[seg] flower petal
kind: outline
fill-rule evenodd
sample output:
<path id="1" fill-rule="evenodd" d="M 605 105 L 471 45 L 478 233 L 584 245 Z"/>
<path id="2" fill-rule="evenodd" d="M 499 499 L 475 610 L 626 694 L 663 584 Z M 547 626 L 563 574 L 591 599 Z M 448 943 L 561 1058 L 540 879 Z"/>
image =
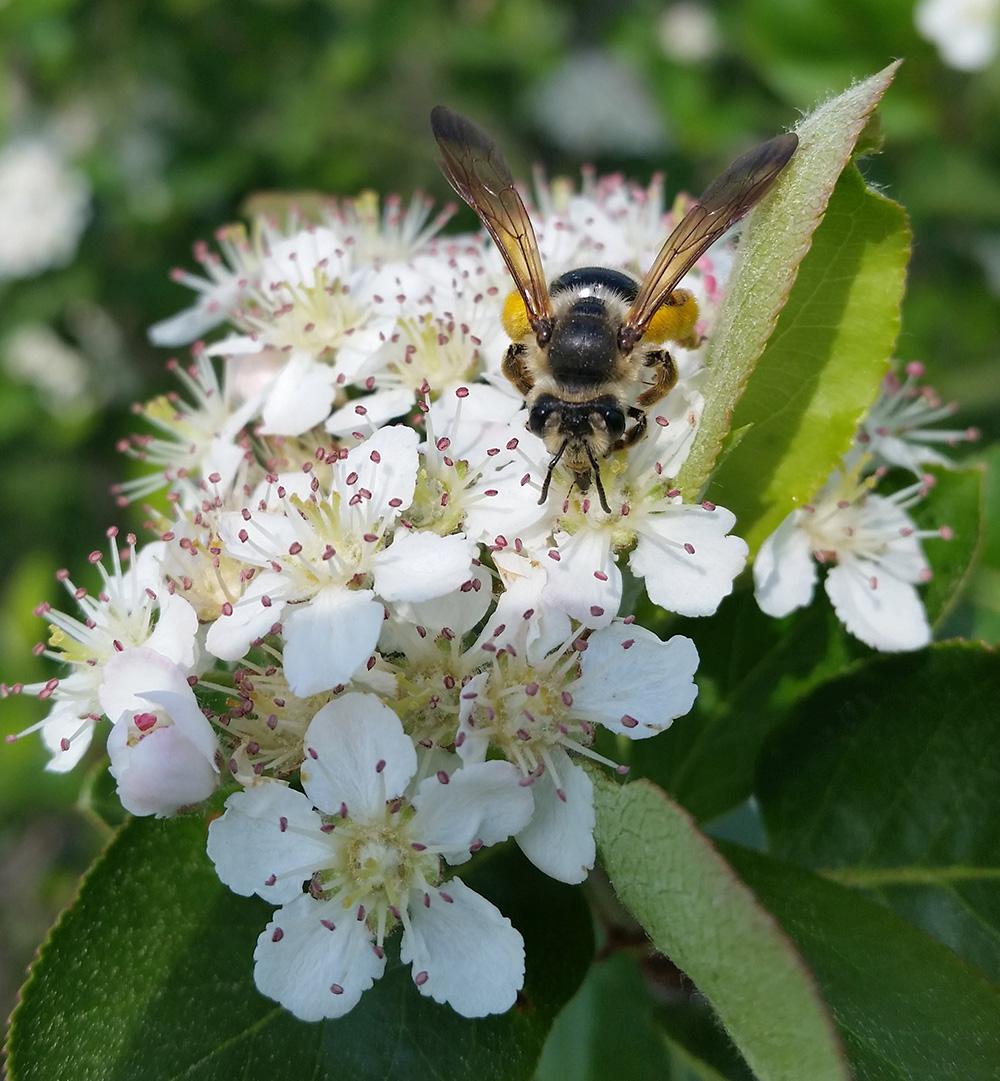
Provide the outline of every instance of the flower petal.
<path id="1" fill-rule="evenodd" d="M 514 427 L 514 421 L 521 408 L 519 399 L 483 384 L 473 383 L 465 388 L 467 393 L 460 397 L 455 394 L 455 386 L 441 389 L 439 397 L 431 404 L 428 416 L 428 429 L 439 439 L 445 436 L 449 442 L 448 453 L 454 460 L 464 459 L 473 463 L 483 459 L 488 448 L 505 445 L 513 436 L 524 437 L 523 427 Z"/>
<path id="2" fill-rule="evenodd" d="M 383 606 L 374 600 L 371 590 L 352 590 L 336 585 L 323 588 L 310 601 L 294 606 L 283 623 L 284 649 L 284 674 L 292 691 L 301 698 L 348 683 L 355 671 L 365 663 L 376 647 L 384 616 Z"/>
<path id="3" fill-rule="evenodd" d="M 494 905 L 469 888 L 460 879 L 454 878 L 426 896 L 430 903 L 411 903 L 409 910 L 410 926 L 404 931 L 400 948 L 401 961 L 411 964 L 414 981 L 421 993 L 440 1003 L 447 1003 L 461 1016 L 473 1018 L 504 1012 L 513 1005 L 524 980 L 524 944 L 520 934 Z"/>
<path id="4" fill-rule="evenodd" d="M 335 394 L 335 372 L 330 365 L 317 361 L 306 351 L 294 351 L 268 391 L 262 410 L 262 433 L 291 436 L 300 435 L 327 419 Z"/>
<path id="5" fill-rule="evenodd" d="M 852 558 L 844 560 L 826 574 L 825 588 L 839 618 L 849 632 L 872 648 L 884 651 L 906 651 L 919 649 L 929 644 L 931 635 L 923 604 L 915 586 L 888 573 L 883 566 L 872 561 Z"/>
<path id="6" fill-rule="evenodd" d="M 343 1016 L 355 1006 L 362 995 L 384 971 L 385 959 L 374 952 L 371 935 L 364 921 L 357 920 L 354 914 L 335 901 L 318 901 L 306 893 L 278 909 L 258 939 L 254 954 L 254 980 L 259 991 L 278 1002 L 301 1020 L 312 1021 Z"/>
<path id="7" fill-rule="evenodd" d="M 699 659 L 695 644 L 687 637 L 675 636 L 664 643 L 652 632 L 638 625 L 616 622 L 590 636 L 581 658 L 581 677 L 567 689 L 572 693 L 574 715 L 604 725 L 617 734 L 636 739 L 654 735 L 669 727 L 672 721 L 690 711 L 699 690 L 693 681 Z"/>
<path id="8" fill-rule="evenodd" d="M 547 572 L 548 580 L 542 595 L 546 603 L 563 611 L 586 626 L 594 628 L 608 625 L 618 612 L 622 594 L 622 578 L 612 552 L 612 535 L 608 529 L 584 528 L 572 536 L 560 535 L 558 549 L 549 553 L 549 558 L 542 560 Z"/>
<path id="9" fill-rule="evenodd" d="M 483 671 L 476 674 L 462 686 L 459 711 L 459 730 L 455 746 L 458 754 L 465 764 L 484 762 L 489 748 L 489 736 L 474 726 L 474 711 L 478 701 L 488 687 L 489 671 Z"/>
<path id="10" fill-rule="evenodd" d="M 183 736 L 212 766 L 215 772 L 219 772 L 216 762 L 216 755 L 219 749 L 214 729 L 201 710 L 190 686 L 185 685 L 181 691 L 150 690 L 138 696 L 141 700 L 154 706 L 158 712 L 166 712 L 172 724 Z"/>
<path id="11" fill-rule="evenodd" d="M 539 662 L 568 639 L 570 632 L 570 617 L 549 600 L 544 590 L 548 577 L 546 570 L 539 562 L 509 549 L 493 552 L 494 565 L 504 587 L 491 618 L 484 627 L 477 644 L 490 640 L 498 647 L 510 643 L 531 662 Z M 501 633 L 496 633 L 500 624 L 505 628 Z"/>
<path id="12" fill-rule="evenodd" d="M 468 857 L 470 846 L 477 842 L 487 846 L 503 841 L 524 828 L 532 815 L 534 802 L 530 791 L 520 783 L 521 773 L 508 761 L 493 761 L 466 765 L 449 775 L 445 784 L 438 776 L 428 776 L 418 787 L 411 801 L 418 810 L 410 824 L 411 834 L 420 842 L 442 849 L 447 860 L 453 852 L 463 861 Z"/>
<path id="13" fill-rule="evenodd" d="M 403 532 L 398 530 L 390 546 L 376 555 L 372 562 L 375 590 L 384 600 L 418 602 L 434 599 L 456 590 L 471 577 L 472 569 L 471 563 L 478 550 L 477 544 L 460 534 L 443 537 L 431 532 Z"/>
<path id="14" fill-rule="evenodd" d="M 699 505 L 675 504 L 648 516 L 636 526 L 639 531 L 638 543 L 629 560 L 634 574 L 644 578 L 648 595 L 653 602 L 671 612 L 688 616 L 713 615 L 723 598 L 731 593 L 734 578 L 743 570 L 748 552 L 747 544 L 739 537 L 726 535 L 736 522 L 732 513 L 721 507 L 710 510 Z"/>
<path id="15" fill-rule="evenodd" d="M 273 561 L 284 559 L 291 544 L 299 539 L 293 523 L 282 511 L 272 512 L 258 509 L 261 502 L 269 495 L 272 501 L 277 502 L 276 486 L 266 482 L 259 486 L 252 502 L 255 509 L 251 517 L 245 518 L 242 512 L 227 512 L 220 517 L 219 534 L 223 544 L 229 554 L 242 562 L 261 567 L 269 567 Z"/>
<path id="16" fill-rule="evenodd" d="M 179 695 L 188 695 L 197 711 L 197 704 L 186 677 L 186 671 L 177 664 L 149 648 L 140 647 L 126 650 L 111 657 L 104 666 L 103 679 L 98 692 L 102 709 L 112 722 L 116 722 L 123 713 L 145 709 L 145 695 L 150 692 L 167 691 Z"/>
<path id="17" fill-rule="evenodd" d="M 256 576 L 249 584 L 230 615 L 220 615 L 208 630 L 205 641 L 206 648 L 214 656 L 224 661 L 236 661 L 244 656 L 253 642 L 267 635 L 275 624 L 280 622 L 286 601 L 284 594 L 291 584 L 279 574 L 272 572 L 265 572 Z"/>
<path id="18" fill-rule="evenodd" d="M 213 764 L 188 740 L 180 727 L 172 725 L 155 728 L 133 745 L 128 742 L 130 724 L 123 721 L 113 726 L 107 745 L 110 761 L 109 771 L 117 782 L 117 791 L 121 804 L 130 814 L 141 816 L 153 814 L 157 817 L 170 816 L 183 807 L 199 803 L 213 793 L 218 783 L 218 774 Z"/>
<path id="19" fill-rule="evenodd" d="M 402 628 L 406 623 L 411 631 L 416 625 L 434 632 L 446 627 L 460 637 L 467 633 L 481 621 L 492 604 L 491 582 L 486 572 L 481 567 L 471 566 L 466 578 L 452 591 L 434 599 L 419 602 L 397 601 L 392 605 L 393 613 Z M 391 625 L 388 620 L 383 632 L 383 641 Z M 410 636 L 403 631 L 405 641 L 410 641 Z M 406 652 L 405 646 L 401 648 L 392 651 Z"/>
<path id="20" fill-rule="evenodd" d="M 389 800 L 402 794 L 416 771 L 417 761 L 413 742 L 406 736 L 397 715 L 372 694 L 352 692 L 342 695 L 319 710 L 305 731 L 306 758 L 301 768 L 301 780 L 306 793 L 316 807 L 327 813 L 335 813 L 345 805 L 350 816 L 372 817 Z"/>
<path id="21" fill-rule="evenodd" d="M 375 391 L 360 398 L 351 400 L 334 411 L 325 422 L 325 429 L 332 434 L 345 435 L 361 427 L 365 428 L 370 424 L 380 426 L 407 413 L 414 406 L 414 394 L 411 389 L 404 387 L 392 387 Z"/>
<path id="22" fill-rule="evenodd" d="M 593 834 L 595 819 L 592 782 L 585 772 L 573 763 L 563 750 L 555 748 L 550 753 L 557 771 L 560 788 L 565 798 L 559 796 L 555 777 L 549 768 L 529 788 L 534 796 L 534 814 L 528 825 L 515 839 L 525 855 L 539 870 L 557 880 L 572 884 L 584 881 L 595 860 L 596 852 Z"/>
<path id="23" fill-rule="evenodd" d="M 232 282 L 228 281 L 219 284 L 196 304 L 174 315 L 151 326 L 148 331 L 148 338 L 152 345 L 171 348 L 188 344 L 216 326 L 226 318 L 227 312 L 239 302 L 241 292 L 234 278 Z"/>
<path id="24" fill-rule="evenodd" d="M 42 739 L 51 756 L 45 767 L 46 771 L 58 773 L 68 772 L 79 762 L 91 744 L 95 723 L 92 719 L 80 716 L 77 703 L 71 699 L 55 702 L 41 729 Z M 63 740 L 70 740 L 68 748 L 63 746 Z"/>
<path id="25" fill-rule="evenodd" d="M 209 825 L 207 850 L 221 882 L 243 897 L 254 893 L 275 904 L 291 901 L 302 893 L 303 883 L 311 877 L 312 872 L 328 863 L 334 839 L 321 831 L 322 822 L 307 797 L 279 782 L 267 781 L 227 798 L 225 814 Z"/>
<path id="26" fill-rule="evenodd" d="M 810 537 L 798 524 L 803 511 L 792 511 L 763 543 L 754 561 L 753 570 L 756 600 L 762 611 L 769 616 L 780 618 L 801 607 L 808 605 L 813 598 L 817 577 L 817 567 L 812 557 Z"/>
<path id="27" fill-rule="evenodd" d="M 382 428 L 349 452 L 347 456 L 335 469 L 332 481 L 332 492 L 340 497 L 342 514 L 354 508 L 360 524 L 367 525 L 381 519 L 393 520 L 412 503 L 418 467 L 418 435 L 412 428 L 397 425 Z"/>
<path id="28" fill-rule="evenodd" d="M 160 596 L 159 611 L 156 625 L 145 646 L 189 671 L 194 666 L 196 654 L 195 638 L 198 628 L 197 614 L 189 602 L 177 594 L 164 591 Z"/>

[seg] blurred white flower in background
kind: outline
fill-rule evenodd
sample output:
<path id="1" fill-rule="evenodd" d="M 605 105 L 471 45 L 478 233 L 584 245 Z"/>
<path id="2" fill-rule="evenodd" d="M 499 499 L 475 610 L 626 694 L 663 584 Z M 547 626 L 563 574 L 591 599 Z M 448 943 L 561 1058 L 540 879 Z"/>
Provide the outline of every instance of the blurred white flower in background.
<path id="1" fill-rule="evenodd" d="M 921 0 L 916 6 L 914 15 L 916 26 L 921 35 L 936 46 L 943 62 L 949 66 L 964 71 L 977 71 L 985 69 L 996 56 L 1000 31 L 1000 0 Z"/>
<path id="2" fill-rule="evenodd" d="M 663 52 L 671 59 L 685 63 L 697 63 L 711 59 L 720 51 L 721 37 L 714 13 L 704 4 L 684 1 L 670 6 L 663 12 L 658 25 L 658 39 Z"/>
<path id="3" fill-rule="evenodd" d="M 664 123 L 651 94 L 634 69 L 608 53 L 596 50 L 585 50 L 571 55 L 540 84 L 532 98 L 532 114 L 549 141 L 576 156 L 607 154 L 652 155 L 665 149 Z"/>
<path id="4" fill-rule="evenodd" d="M 0 240 L 0 280 L 30 277 L 52 267 L 64 265 L 73 257 L 90 214 L 90 189 L 86 178 L 69 164 L 57 148 L 43 138 L 18 138 L 0 149 Z"/>
<path id="5" fill-rule="evenodd" d="M 34 386 L 40 393 L 43 404 L 55 415 L 88 412 L 94 404 L 89 389 L 88 361 L 80 352 L 69 345 L 49 326 L 39 323 L 25 323 L 15 328 L 4 340 L 0 349 L 0 360 L 6 373 L 14 379 Z"/>

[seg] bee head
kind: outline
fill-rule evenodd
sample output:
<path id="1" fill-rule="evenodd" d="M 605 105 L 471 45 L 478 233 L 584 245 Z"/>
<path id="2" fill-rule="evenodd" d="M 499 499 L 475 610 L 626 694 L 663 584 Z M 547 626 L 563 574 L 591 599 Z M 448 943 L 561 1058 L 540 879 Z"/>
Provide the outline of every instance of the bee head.
<path id="1" fill-rule="evenodd" d="M 613 395 L 603 395 L 586 402 L 564 402 L 552 395 L 539 395 L 530 412 L 527 425 L 530 431 L 541 438 L 552 457 L 546 477 L 540 502 L 544 502 L 554 468 L 563 457 L 580 491 L 586 492 L 594 478 L 603 509 L 610 514 L 602 485 L 598 460 L 606 455 L 614 443 L 625 431 L 625 413 Z"/>

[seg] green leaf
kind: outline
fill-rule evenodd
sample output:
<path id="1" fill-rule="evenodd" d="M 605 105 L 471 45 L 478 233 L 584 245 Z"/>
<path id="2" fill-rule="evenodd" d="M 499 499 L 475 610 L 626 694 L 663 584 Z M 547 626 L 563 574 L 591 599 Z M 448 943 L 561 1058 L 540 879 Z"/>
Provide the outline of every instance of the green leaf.
<path id="1" fill-rule="evenodd" d="M 107 762 L 102 758 L 88 767 L 84 776 L 77 802 L 77 806 L 80 811 L 103 829 L 106 838 L 115 829 L 128 821 L 129 816 L 122 806 L 118 795 L 116 782 L 109 771 Z"/>
<path id="2" fill-rule="evenodd" d="M 852 890 L 755 852 L 724 844 L 719 847 L 754 894 L 793 939 L 812 970 L 839 1029 L 857 1081 L 985 1081 L 995 1077 L 1000 1055 L 1000 994 L 995 986 L 941 945 Z M 804 1069 L 798 1076 L 803 1079 L 815 1076 Z"/>
<path id="3" fill-rule="evenodd" d="M 759 412 L 742 420 L 734 419 L 734 410 L 767 343 L 823 216 L 835 185 L 871 115 L 897 72 L 898 61 L 819 107 L 796 127 L 800 142 L 795 155 L 774 188 L 748 218 L 724 302 L 708 347 L 709 375 L 705 391 L 706 407 L 692 450 L 678 478 L 678 485 L 693 496 L 705 487 L 731 429 L 754 421 Z M 811 289 L 798 289 L 800 303 L 811 297 Z M 800 357 L 797 382 L 801 384 L 805 365 Z M 839 308 L 827 310 L 827 319 L 837 315 Z M 809 356 L 819 355 L 814 345 Z"/>
<path id="4" fill-rule="evenodd" d="M 875 659 L 846 676 L 829 682 L 807 697 L 765 749 L 756 790 L 775 853 L 862 890 L 936 937 L 968 961 L 1000 980 L 1000 742 L 997 738 L 997 703 L 1000 699 L 1000 655 L 986 647 L 963 643 L 942 643 L 919 653 Z"/>
<path id="5" fill-rule="evenodd" d="M 897 336 L 910 239 L 905 213 L 899 205 L 868 188 L 853 165 L 842 174 L 789 299 L 733 417 L 734 427 L 753 425 L 712 478 L 711 497 L 736 513 L 740 532 L 755 550 L 793 507 L 804 504 L 815 495 L 850 446 L 859 423 L 879 391 Z"/>
<path id="6" fill-rule="evenodd" d="M 660 634 L 686 634 L 696 641 L 701 659 L 698 673 L 699 695 L 691 714 L 678 720 L 660 738 L 613 748 L 609 753 L 630 765 L 633 777 L 650 777 L 701 821 L 709 820 L 740 804 L 751 793 L 757 758 L 764 741 L 802 697 L 823 682 L 872 657 L 872 652 L 845 633 L 821 588 L 812 604 L 778 621 L 761 613 L 748 587 L 725 599 L 715 619 L 667 620 L 659 609 L 640 599 L 635 608 L 640 623 L 655 627 Z M 930 583 L 920 588 L 932 625 L 940 629 L 965 588 L 983 542 L 983 468 L 970 467 L 936 472 L 938 483 L 929 497 L 913 509 L 917 524 L 930 530 L 947 523 L 955 531 L 952 541 L 929 538 L 924 547 L 935 573 Z M 912 483 L 908 474 L 900 483 Z"/>
<path id="7" fill-rule="evenodd" d="M 954 535 L 948 542 L 931 539 L 925 542 L 925 552 L 935 575 L 921 591 L 930 622 L 936 629 L 942 625 L 960 598 L 975 569 L 984 537 L 983 505 L 985 498 L 986 469 L 975 466 L 961 469 L 933 471 L 937 482 L 929 497 L 916 506 L 911 513 L 920 528 L 933 529 L 948 525 Z"/>
<path id="8" fill-rule="evenodd" d="M 577 1081 L 604 1081 L 625 1076 L 631 1081 L 673 1081 L 669 1048 L 655 1023 L 652 999 L 634 959 L 620 953 L 592 965 L 581 988 L 557 1019 L 546 1044 L 535 1081 L 562 1081 L 569 1076 Z M 628 1016 L 628 1026 L 609 1024 L 608 1018 L 615 1016 Z"/>
<path id="9" fill-rule="evenodd" d="M 761 613 L 750 589 L 742 589 L 724 601 L 715 619 L 672 621 L 668 632 L 686 634 L 695 639 L 701 660 L 697 677 L 699 695 L 691 714 L 676 721 L 667 732 L 655 739 L 631 743 L 624 749 L 634 776 L 654 779 L 701 821 L 713 818 L 741 803 L 751 792 L 758 753 L 767 735 L 781 722 L 801 695 L 869 653 L 844 632 L 824 594 L 818 596 L 813 604 L 778 621 Z"/>
<path id="10" fill-rule="evenodd" d="M 596 832 L 602 862 L 621 901 L 641 923 L 656 947 L 681 968 L 707 997 L 736 1046 L 760 1081 L 824 1081 L 849 1077 L 832 1024 L 810 976 L 795 949 L 694 824 L 688 814 L 647 781 L 622 786 L 604 776 L 595 776 Z"/>
<path id="11" fill-rule="evenodd" d="M 643 959 L 620 950 L 593 963 L 581 988 L 557 1018 L 546 1043 L 535 1081 L 621 1081 L 729 1081 L 752 1081 L 749 1072 L 702 998 L 679 983 L 683 975 L 659 957 Z M 627 1017 L 628 1025 L 608 1024 L 608 1018 Z"/>
<path id="12" fill-rule="evenodd" d="M 485 853 L 465 879 L 499 906 L 525 936 L 528 978 L 519 1004 L 505 1015 L 471 1022 L 419 995 L 407 969 L 395 962 L 346 1018 L 320 1024 L 303 1024 L 254 989 L 251 978 L 253 947 L 272 910 L 259 900 L 236 897 L 218 882 L 204 851 L 206 823 L 199 815 L 165 821 L 135 820 L 124 827 L 85 881 L 78 898 L 54 930 L 33 969 L 12 1022 L 8 1051 L 10 1081 L 71 1078 L 75 1081 L 213 1081 L 217 1078 L 299 1078 L 361 1081 L 420 1079 L 526 1079 L 532 1077 L 548 1028 L 583 977 L 593 951 L 590 917 L 580 891 L 551 881 L 532 869 L 514 848 Z"/>

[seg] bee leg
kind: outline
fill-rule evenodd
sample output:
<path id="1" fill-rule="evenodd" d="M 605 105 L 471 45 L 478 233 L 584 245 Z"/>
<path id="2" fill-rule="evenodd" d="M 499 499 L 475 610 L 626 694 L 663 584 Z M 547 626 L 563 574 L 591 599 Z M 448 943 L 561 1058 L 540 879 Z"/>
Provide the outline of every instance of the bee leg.
<path id="1" fill-rule="evenodd" d="M 669 353 L 664 350 L 657 350 L 648 354 L 645 363 L 645 367 L 656 367 L 655 380 L 636 399 L 638 405 L 644 408 L 650 406 L 664 396 L 675 386 L 678 377 L 676 367 Z"/>
<path id="2" fill-rule="evenodd" d="M 502 364 L 502 372 L 520 394 L 526 397 L 534 385 L 534 381 L 526 366 L 524 358 L 525 346 L 514 342 L 508 349 Z"/>
<path id="3" fill-rule="evenodd" d="M 647 425 L 647 416 L 644 411 L 633 406 L 627 409 L 628 417 L 635 421 L 634 426 L 623 434 L 609 449 L 608 453 L 624 449 L 633 445 L 641 439 L 645 433 Z"/>

